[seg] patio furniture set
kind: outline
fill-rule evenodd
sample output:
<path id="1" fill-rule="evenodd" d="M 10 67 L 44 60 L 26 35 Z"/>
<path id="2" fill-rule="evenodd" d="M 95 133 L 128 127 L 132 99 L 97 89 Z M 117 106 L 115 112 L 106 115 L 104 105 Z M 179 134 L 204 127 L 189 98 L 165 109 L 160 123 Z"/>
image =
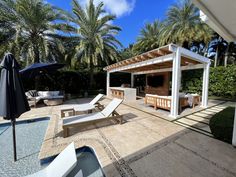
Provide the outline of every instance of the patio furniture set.
<path id="1" fill-rule="evenodd" d="M 43 101 L 44 104 L 48 106 L 52 106 L 62 104 L 64 99 L 64 95 L 62 91 L 41 91 L 31 90 L 25 93 L 26 95 L 30 106 L 32 106 L 36 107 L 39 102 L 42 101 Z"/>

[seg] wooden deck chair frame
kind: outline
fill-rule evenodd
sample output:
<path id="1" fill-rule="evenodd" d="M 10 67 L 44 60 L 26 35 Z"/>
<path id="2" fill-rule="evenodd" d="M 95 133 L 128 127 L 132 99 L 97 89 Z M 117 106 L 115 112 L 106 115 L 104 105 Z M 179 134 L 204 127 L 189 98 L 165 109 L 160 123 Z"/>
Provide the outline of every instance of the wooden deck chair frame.
<path id="1" fill-rule="evenodd" d="M 102 94 L 98 94 L 95 98 L 88 103 L 86 104 L 89 104 L 96 105 L 94 106 L 100 110 L 101 110 L 105 107 L 98 102 L 104 95 Z M 68 113 L 70 117 L 71 116 L 75 116 L 76 114 L 76 110 L 75 112 L 74 108 L 69 108 L 65 109 L 61 109 L 61 118 L 62 118 L 66 117 L 66 113 Z M 89 109 L 87 113 L 91 113 Z M 81 105 L 79 104 L 75 106 L 74 107 Z"/>
<path id="2" fill-rule="evenodd" d="M 65 138 L 69 136 L 69 129 L 73 127 L 78 127 L 84 125 L 84 126 L 89 125 L 96 123 L 98 123 L 104 121 L 111 120 L 115 121 L 120 124 L 124 123 L 123 122 L 123 115 L 121 115 L 116 112 L 116 108 L 121 104 L 123 100 L 122 100 L 115 98 L 103 109 L 103 112 L 107 108 L 113 103 L 111 102 L 117 101 L 117 105 L 113 108 L 112 112 L 110 112 L 105 115 L 103 114 L 104 117 L 98 119 L 86 121 L 87 122 L 80 122 L 72 124 L 66 125 L 63 124 L 62 126 L 63 130 L 63 137 Z M 85 115 L 88 117 L 91 115 L 89 114 Z M 71 117 L 76 117 L 77 116 L 73 116 Z M 70 117 L 68 118 L 65 119 L 70 119 Z"/>

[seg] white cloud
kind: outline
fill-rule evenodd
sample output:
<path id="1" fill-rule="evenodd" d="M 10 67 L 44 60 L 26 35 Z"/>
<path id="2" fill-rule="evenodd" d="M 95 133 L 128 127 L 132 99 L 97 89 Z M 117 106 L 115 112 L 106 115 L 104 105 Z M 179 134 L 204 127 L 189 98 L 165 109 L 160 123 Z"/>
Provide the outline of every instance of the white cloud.
<path id="1" fill-rule="evenodd" d="M 101 2 L 105 3 L 104 4 L 104 7 L 107 12 L 111 14 L 118 16 L 116 17 L 120 17 L 122 16 L 131 13 L 134 8 L 135 4 L 135 0 L 94 0 L 94 2 L 96 5 Z M 80 0 L 79 3 L 80 3 L 84 6 L 90 1 L 88 0 Z"/>

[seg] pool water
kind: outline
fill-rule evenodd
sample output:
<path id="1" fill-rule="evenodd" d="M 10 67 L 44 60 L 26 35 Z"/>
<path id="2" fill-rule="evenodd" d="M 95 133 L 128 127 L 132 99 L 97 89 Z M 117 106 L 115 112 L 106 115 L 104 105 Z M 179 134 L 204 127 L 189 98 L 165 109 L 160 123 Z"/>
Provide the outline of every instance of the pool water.
<path id="1" fill-rule="evenodd" d="M 74 177 L 81 169 L 84 177 L 105 177 L 105 176 L 102 169 L 94 152 L 92 148 L 86 146 L 76 150 L 77 159 L 77 164 L 75 168 L 69 173 L 67 177 Z M 41 162 L 42 166 L 46 166 L 56 157 L 53 157 L 46 160 L 42 160 Z"/>
<path id="2" fill-rule="evenodd" d="M 23 121 L 16 122 L 16 136 L 17 158 L 18 159 L 15 163 L 13 160 L 13 152 L 12 135 L 12 131 L 11 124 L 9 123 L 0 124 L 0 177 L 18 177 L 25 176 L 38 171 L 42 168 L 38 158 L 39 153 L 44 137 L 48 124 L 49 118 L 48 117 L 44 118 L 41 118 L 33 120 Z"/>

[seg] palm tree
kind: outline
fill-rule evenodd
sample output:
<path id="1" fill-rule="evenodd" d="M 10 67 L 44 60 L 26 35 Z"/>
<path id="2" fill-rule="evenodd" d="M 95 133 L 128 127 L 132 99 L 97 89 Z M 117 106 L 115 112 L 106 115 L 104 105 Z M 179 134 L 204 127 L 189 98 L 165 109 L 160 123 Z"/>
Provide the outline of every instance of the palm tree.
<path id="1" fill-rule="evenodd" d="M 202 41 L 206 43 L 210 40 L 211 36 L 211 31 L 209 27 L 200 20 L 199 15 L 199 10 L 192 4 L 190 0 L 184 0 L 183 3 L 176 4 L 170 7 L 167 12 L 167 18 L 164 23 L 164 25 L 160 33 L 160 44 L 162 45 L 173 42 L 186 48 L 190 48 L 190 46 L 191 42 L 198 41 Z"/>
<path id="2" fill-rule="evenodd" d="M 136 54 L 134 51 L 134 45 L 133 44 L 129 44 L 129 46 L 125 48 L 123 48 L 120 52 L 121 59 L 124 60 L 135 56 Z"/>
<path id="3" fill-rule="evenodd" d="M 66 31 L 67 25 L 63 25 L 65 18 L 63 14 L 60 9 L 54 8 L 50 5 L 46 3 L 42 0 L 1 0 L 0 3 L 0 31 L 3 31 L 4 37 L 0 42 L 0 46 L 7 46 L 7 49 L 22 58 L 30 62 L 38 62 L 43 59 L 50 57 L 52 58 L 55 53 L 54 50 L 59 44 L 60 40 L 58 39 L 62 36 L 55 32 L 62 29 Z M 62 24 L 57 23 L 59 19 Z"/>
<path id="4" fill-rule="evenodd" d="M 218 65 L 222 65 L 223 63 L 225 53 L 228 53 L 228 46 L 229 46 L 227 42 L 227 41 L 224 40 L 219 34 L 215 33 L 214 34 L 209 44 L 208 51 L 208 56 L 209 58 L 213 58 L 214 60 L 214 67 L 217 67 Z"/>
<path id="5" fill-rule="evenodd" d="M 157 20 L 152 23 L 147 23 L 143 29 L 141 29 L 140 34 L 137 39 L 137 43 L 135 44 L 134 49 L 136 52 L 137 50 L 139 54 L 140 53 L 146 52 L 153 49 L 158 48 L 159 44 L 159 34 L 162 27 L 162 22 L 158 20 Z"/>
<path id="6" fill-rule="evenodd" d="M 80 38 L 80 42 L 77 48 L 77 55 L 81 62 L 87 62 L 90 73 L 90 86 L 93 87 L 94 82 L 93 75 L 94 71 L 94 67 L 99 65 L 103 60 L 108 64 L 113 61 L 119 60 L 119 56 L 117 50 L 117 46 L 122 46 L 120 42 L 116 39 L 114 35 L 116 35 L 121 29 L 118 27 L 111 24 L 110 22 L 115 19 L 115 16 L 106 14 L 103 8 L 104 4 L 102 2 L 95 6 L 92 0 L 90 0 L 85 9 L 83 9 L 81 5 L 76 1 L 78 0 L 73 0 L 73 12 L 74 16 L 70 19 L 75 25 L 80 26 L 75 31 Z"/>

